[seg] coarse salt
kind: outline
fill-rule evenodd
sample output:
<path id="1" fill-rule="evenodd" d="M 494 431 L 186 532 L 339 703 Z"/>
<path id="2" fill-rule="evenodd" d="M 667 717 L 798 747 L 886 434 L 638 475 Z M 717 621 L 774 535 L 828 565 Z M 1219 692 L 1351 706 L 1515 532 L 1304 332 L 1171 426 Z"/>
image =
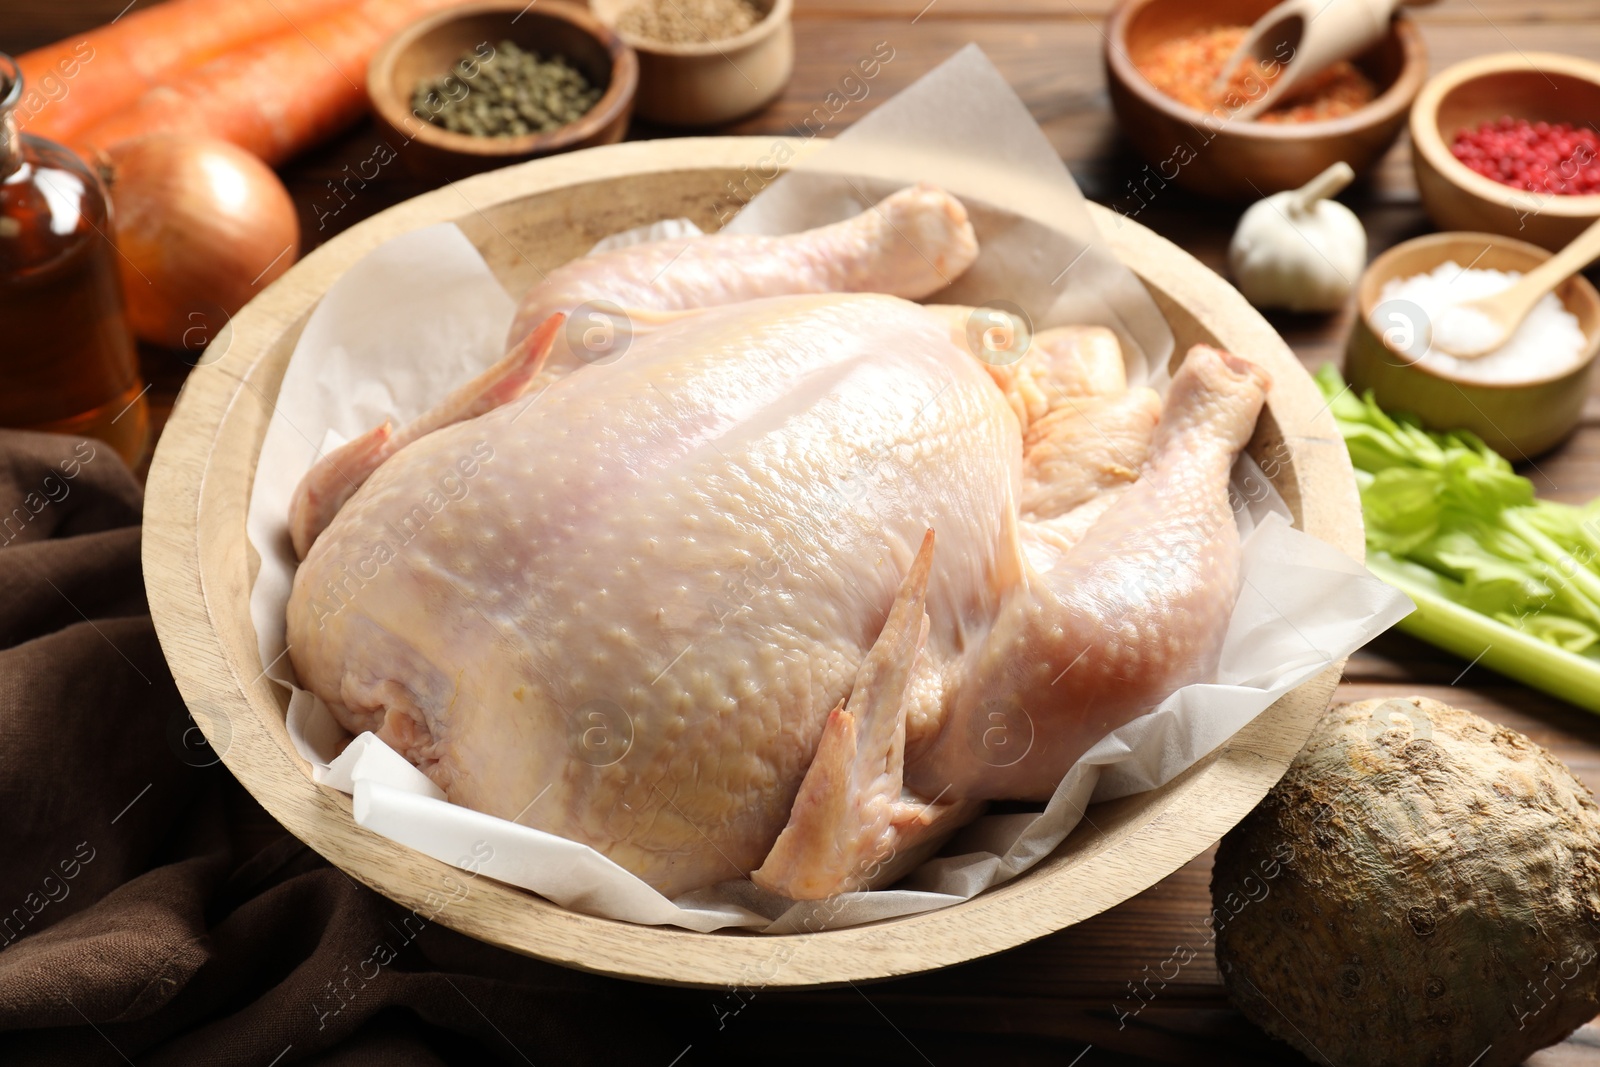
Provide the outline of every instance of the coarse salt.
<path id="1" fill-rule="evenodd" d="M 1472 355 L 1476 359 L 1476 353 L 1487 353 L 1505 342 L 1504 329 L 1486 314 L 1472 307 L 1451 305 L 1444 308 L 1442 314 L 1432 322 L 1432 337 L 1435 344 L 1444 351 L 1460 355 Z"/>
<path id="2" fill-rule="evenodd" d="M 1456 305 L 1501 292 L 1522 277 L 1520 272 L 1464 268 L 1451 260 L 1428 273 L 1388 281 L 1382 291 L 1378 319 L 1405 317 L 1403 313 L 1382 314 L 1382 305 L 1399 300 L 1416 306 L 1428 322 L 1418 325 L 1417 345 L 1427 331 L 1428 347 L 1414 363 L 1459 379 L 1485 383 L 1514 383 L 1548 379 L 1572 370 L 1580 364 L 1587 342 L 1577 320 L 1552 292 L 1544 295 L 1503 345 L 1477 358 L 1460 358 L 1443 351 L 1434 341 L 1439 338 L 1467 345 L 1476 338 L 1497 333 L 1499 328 L 1483 314 Z"/>

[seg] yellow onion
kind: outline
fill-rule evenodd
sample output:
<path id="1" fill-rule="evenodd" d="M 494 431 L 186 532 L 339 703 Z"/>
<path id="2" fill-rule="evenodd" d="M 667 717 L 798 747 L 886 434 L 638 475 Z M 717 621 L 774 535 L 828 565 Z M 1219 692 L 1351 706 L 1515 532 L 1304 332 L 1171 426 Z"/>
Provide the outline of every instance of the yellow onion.
<path id="1" fill-rule="evenodd" d="M 130 326 L 139 338 L 198 357 L 238 310 L 297 260 L 299 248 L 299 223 L 288 191 L 270 168 L 245 150 L 218 139 L 165 133 L 142 136 L 106 150 L 101 166 L 112 200 L 113 223 Z"/>

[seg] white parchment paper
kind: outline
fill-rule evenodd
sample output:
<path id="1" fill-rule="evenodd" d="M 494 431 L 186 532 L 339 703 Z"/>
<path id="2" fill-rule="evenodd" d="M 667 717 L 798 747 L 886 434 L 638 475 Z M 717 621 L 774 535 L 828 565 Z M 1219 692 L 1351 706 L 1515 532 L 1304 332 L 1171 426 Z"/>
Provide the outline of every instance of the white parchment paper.
<path id="1" fill-rule="evenodd" d="M 982 203 L 1000 213 L 982 218 L 982 256 L 936 298 L 939 302 L 977 306 L 1001 300 L 1025 312 L 1036 329 L 1068 324 L 1102 324 L 1119 334 L 1133 383 L 1161 377 L 1174 346 L 1171 332 L 1147 290 L 1108 248 L 1087 212 L 1082 192 L 1022 102 L 977 45 L 970 45 L 803 159 L 765 189 L 723 228 L 729 232 L 790 233 L 850 217 L 912 180 L 930 180 L 974 206 Z"/>
<path id="2" fill-rule="evenodd" d="M 290 689 L 289 730 L 319 781 L 352 794 L 356 821 L 405 847 L 535 892 L 573 910 L 640 923 L 677 925 L 702 932 L 738 926 L 773 932 L 846 926 L 946 906 L 1023 872 L 1063 841 L 1090 803 L 1161 786 L 1205 756 L 1281 696 L 1386 629 L 1410 610 L 1409 601 L 1336 550 L 1292 528 L 1268 482 L 1247 458 L 1234 471 L 1243 553 L 1244 589 L 1231 619 L 1215 684 L 1186 686 L 1151 712 L 1103 739 L 1073 768 L 1043 811 L 981 817 L 896 888 L 795 905 L 739 879 L 670 900 L 589 847 L 450 804 L 431 781 L 370 733 L 351 740 L 317 698 L 295 686 L 285 647 L 285 610 L 296 567 L 285 524 L 290 495 L 318 453 L 389 417 L 408 421 L 500 356 L 514 305 L 461 231 L 446 223 L 401 236 L 373 251 L 330 288 L 310 317 L 283 380 L 263 447 L 247 519 L 247 533 L 262 561 L 250 604 L 266 675 Z M 979 52 L 969 48 L 867 117 L 746 206 L 730 228 L 775 234 L 832 221 L 911 181 L 925 179 L 1014 215 L 992 233 L 980 225 L 981 259 L 940 301 L 980 303 L 1002 298 L 1025 310 L 1039 326 L 1092 321 L 1116 328 L 1129 352 L 1131 377 L 1160 384 L 1172 337 L 1142 285 L 1101 246 L 1074 183 L 1019 101 Z M 607 246 L 683 231 L 681 219 L 607 240 Z"/>

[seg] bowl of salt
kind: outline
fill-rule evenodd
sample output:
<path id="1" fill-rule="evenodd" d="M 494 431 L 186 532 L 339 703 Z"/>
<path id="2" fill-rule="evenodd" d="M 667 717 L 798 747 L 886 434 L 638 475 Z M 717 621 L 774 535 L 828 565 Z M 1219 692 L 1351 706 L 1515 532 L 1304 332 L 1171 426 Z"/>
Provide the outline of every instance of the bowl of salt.
<path id="1" fill-rule="evenodd" d="M 1488 233 L 1449 232 L 1424 236 L 1399 244 L 1374 260 L 1357 285 L 1358 316 L 1347 344 L 1345 375 L 1356 391 L 1370 390 L 1385 410 L 1412 413 L 1430 430 L 1468 429 L 1513 461 L 1530 458 L 1555 446 L 1569 435 L 1580 420 L 1600 342 L 1600 293 L 1581 275 L 1575 275 L 1544 296 L 1502 346 L 1476 359 L 1453 356 L 1436 343 L 1435 328 L 1454 306 L 1498 292 L 1550 257 L 1551 252 L 1532 244 Z"/>

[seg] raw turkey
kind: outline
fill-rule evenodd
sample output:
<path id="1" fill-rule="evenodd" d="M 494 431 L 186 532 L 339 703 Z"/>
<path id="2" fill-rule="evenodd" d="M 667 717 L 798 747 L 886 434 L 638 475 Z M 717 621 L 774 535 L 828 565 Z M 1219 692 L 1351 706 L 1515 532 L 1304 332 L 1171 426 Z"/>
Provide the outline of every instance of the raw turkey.
<path id="1" fill-rule="evenodd" d="M 454 802 L 590 845 L 669 896 L 744 876 L 791 899 L 815 899 L 894 878 L 993 798 L 1044 800 L 1090 745 L 1186 684 L 1212 680 L 1239 583 L 1239 543 L 1227 493 L 1228 470 L 1252 433 L 1269 381 L 1249 360 L 1200 345 L 1187 352 L 1164 399 L 1126 383 L 1116 337 L 1099 327 L 1024 332 L 993 313 L 919 303 L 960 274 L 978 254 L 964 207 L 942 191 L 918 185 L 836 225 L 784 237 L 706 236 L 594 254 L 552 271 L 523 300 L 507 357 L 406 428 L 380 426 L 321 459 L 298 488 L 289 520 L 300 563 L 288 611 L 288 646 L 297 676 L 351 732 L 371 730 L 428 774 Z M 569 312 L 602 300 L 629 340 L 595 360 Z"/>

